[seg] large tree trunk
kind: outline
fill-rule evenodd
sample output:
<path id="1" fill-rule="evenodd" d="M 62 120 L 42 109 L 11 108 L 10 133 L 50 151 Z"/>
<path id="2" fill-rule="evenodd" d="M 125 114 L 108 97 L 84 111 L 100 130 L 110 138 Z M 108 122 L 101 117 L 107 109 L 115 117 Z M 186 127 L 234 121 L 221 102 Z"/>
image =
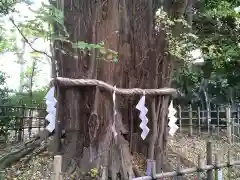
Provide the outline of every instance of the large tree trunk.
<path id="1" fill-rule="evenodd" d="M 56 50 L 57 63 L 59 76 L 73 78 L 93 78 L 101 80 L 121 88 L 156 88 L 169 87 L 171 83 L 172 65 L 173 61 L 171 56 L 166 54 L 168 46 L 165 37 L 165 32 L 155 33 L 154 23 L 154 11 L 161 5 L 160 1 L 144 0 L 80 0 L 64 1 L 65 25 L 69 34 L 71 42 L 84 41 L 90 43 L 97 43 L 104 41 L 106 47 L 118 52 L 118 64 L 104 57 L 99 60 L 97 51 L 93 51 L 89 53 L 74 49 L 68 44 L 63 44 L 63 48 L 64 52 L 72 52 L 68 55 Z M 67 89 L 61 90 L 61 96 L 65 102 L 61 104 L 63 110 L 62 115 L 63 116 L 60 127 L 64 127 L 66 134 L 66 138 L 64 143 L 61 147 L 64 154 L 64 170 L 68 172 L 69 168 L 77 165 L 86 171 L 93 166 L 107 165 L 114 180 L 119 171 L 124 179 L 128 179 L 128 173 L 130 173 L 131 161 L 131 156 L 129 148 L 129 144 L 122 135 L 129 131 L 134 132 L 139 132 L 139 121 L 135 106 L 139 97 L 117 97 L 117 108 L 116 124 L 118 135 L 116 139 L 113 138 L 111 128 L 113 121 L 113 110 L 112 94 L 108 92 L 100 91 L 96 88 L 90 87 L 86 87 L 79 89 Z M 153 159 L 156 153 L 156 156 L 159 168 L 163 167 L 163 162 L 167 137 L 167 109 L 169 97 L 147 97 L 148 102 L 153 101 L 151 105 L 147 103 L 148 107 L 152 110 L 148 112 L 149 124 L 151 134 L 145 141 L 149 142 L 149 158 Z M 183 5 L 169 6 L 170 2 L 164 3 L 169 12 L 178 12 L 173 16 L 178 16 L 182 13 Z M 90 158 L 93 164 L 88 163 Z"/>

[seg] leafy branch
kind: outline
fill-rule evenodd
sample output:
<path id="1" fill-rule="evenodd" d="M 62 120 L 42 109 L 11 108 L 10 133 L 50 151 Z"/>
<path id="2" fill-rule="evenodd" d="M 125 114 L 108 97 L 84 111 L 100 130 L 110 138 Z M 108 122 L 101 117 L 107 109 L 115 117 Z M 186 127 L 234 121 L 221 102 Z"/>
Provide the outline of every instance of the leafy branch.
<path id="1" fill-rule="evenodd" d="M 57 35 L 59 36 L 49 34 L 49 39 L 52 41 L 56 41 L 65 42 L 71 44 L 72 48 L 77 49 L 75 48 L 80 49 L 85 51 L 88 52 L 93 49 L 99 50 L 103 57 L 104 58 L 99 58 L 97 59 L 112 60 L 117 63 L 118 54 L 116 51 L 109 49 L 105 48 L 104 43 L 104 42 L 99 43 L 97 44 L 87 43 L 83 41 L 76 42 L 72 42 L 68 40 L 69 36 L 64 25 L 65 24 L 62 24 L 58 27 L 61 27 L 63 31 L 63 35 Z M 14 26 L 18 31 L 23 38 L 33 51 L 45 55 L 51 59 L 53 59 L 53 57 L 47 53 L 38 49 L 34 48 L 32 44 L 24 34 L 20 28 L 15 22 L 12 18 L 10 20 Z M 60 17 L 54 18 L 48 18 L 45 16 L 50 16 L 50 14 L 42 13 L 45 15 L 38 15 L 38 18 L 42 18 L 43 20 L 49 24 L 54 24 L 54 22 L 58 24 L 63 23 L 63 21 L 58 18 Z M 61 53 L 69 55 L 75 58 L 78 58 L 78 55 L 74 55 L 72 52 L 68 52 L 65 50 L 61 48 L 56 47 Z M 36 30 L 35 28 L 35 33 L 40 34 L 36 32 L 44 32 L 41 30 Z M 58 13 L 56 14 L 61 14 L 58 9 L 58 11 L 53 11 Z M 31 21 L 32 23 L 33 24 L 35 22 Z M 34 27 L 33 25 L 31 26 Z M 34 26 L 37 27 L 39 26 Z"/>
<path id="2" fill-rule="evenodd" d="M 17 26 L 15 22 L 11 17 L 10 20 L 14 26 L 18 31 L 25 41 L 29 46 L 32 50 L 38 53 L 43 54 L 50 58 L 51 60 L 52 58 L 52 56 L 51 56 L 47 53 L 43 51 L 37 49 L 33 47 L 33 46 L 28 39 L 22 32 L 18 26 L 18 24 Z"/>
<path id="3" fill-rule="evenodd" d="M 33 51 L 46 56 L 52 60 L 54 57 L 46 52 L 38 49 L 33 46 L 33 42 L 37 39 L 36 37 L 45 37 L 52 42 L 56 41 L 60 42 L 64 42 L 70 44 L 73 49 L 80 49 L 86 52 L 90 56 L 91 56 L 90 52 L 94 49 L 99 51 L 99 57 L 95 57 L 96 59 L 100 59 L 104 60 L 118 62 L 118 54 L 116 51 L 109 49 L 105 47 L 104 42 L 96 43 L 89 43 L 82 41 L 77 42 L 73 42 L 69 40 L 69 35 L 64 24 L 64 17 L 63 12 L 52 5 L 47 5 L 42 2 L 42 7 L 36 11 L 29 9 L 36 14 L 36 18 L 33 20 L 29 20 L 27 23 L 19 24 L 16 23 L 12 17 L 10 20 L 24 40 Z M 66 50 L 61 47 L 53 47 L 57 50 L 66 55 L 72 56 L 73 58 L 78 59 L 78 54 L 75 54 L 69 50 Z M 44 23 L 48 24 L 50 30 L 52 25 L 56 26 L 62 32 L 58 34 L 54 33 L 53 34 L 46 31 L 44 27 Z M 32 43 L 28 38 L 29 34 L 35 39 Z"/>
<path id="4" fill-rule="evenodd" d="M 168 41 L 168 53 L 169 53 L 173 56 L 177 57 L 179 59 L 189 59 L 189 53 L 191 50 L 196 48 L 195 44 L 192 42 L 197 39 L 197 36 L 189 32 L 188 29 L 190 28 L 186 20 L 182 19 L 184 18 L 174 19 L 170 18 L 166 12 L 161 9 L 159 9 L 156 13 L 156 24 L 155 28 L 157 32 L 162 33 L 160 32 L 165 32 L 167 41 Z M 182 27 L 180 31 L 178 27 Z"/>

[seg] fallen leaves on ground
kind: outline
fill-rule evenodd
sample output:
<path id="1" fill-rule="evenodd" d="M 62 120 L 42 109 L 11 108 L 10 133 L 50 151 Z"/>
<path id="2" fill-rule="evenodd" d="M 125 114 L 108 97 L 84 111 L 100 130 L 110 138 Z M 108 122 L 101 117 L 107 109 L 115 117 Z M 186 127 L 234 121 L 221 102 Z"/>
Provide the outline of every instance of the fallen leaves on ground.
<path id="1" fill-rule="evenodd" d="M 135 166 L 138 170 L 142 172 L 146 172 L 146 158 L 143 154 L 139 153 L 135 153 L 137 152 L 133 153 L 133 166 Z"/>
<path id="2" fill-rule="evenodd" d="M 205 135 L 189 137 L 187 134 L 183 134 L 177 133 L 174 137 L 170 137 L 168 142 L 167 149 L 167 163 L 175 170 L 178 162 L 182 168 L 186 168 L 190 167 L 186 164 L 180 163 L 178 161 L 178 154 L 181 154 L 185 158 L 191 162 L 197 167 L 198 163 L 198 154 L 201 153 L 204 155 L 205 163 L 206 161 L 206 141 L 210 139 L 212 143 L 213 155 L 213 163 L 214 161 L 214 153 L 219 155 L 220 164 L 228 161 L 228 150 L 231 149 L 232 159 L 235 160 L 239 160 L 240 154 L 240 143 L 235 143 L 231 145 L 228 144 L 226 136 L 222 135 L 221 138 L 217 138 L 214 136 L 209 137 L 208 135 Z M 50 180 L 52 175 L 53 169 L 53 158 L 46 152 L 39 155 L 35 156 L 29 161 L 27 165 L 21 164 L 21 161 L 17 163 L 7 170 L 8 178 L 12 180 L 16 179 L 23 180 Z M 146 170 L 146 158 L 143 154 L 139 153 L 133 153 L 133 164 L 141 173 L 145 174 Z M 231 176 L 235 179 L 240 176 L 236 168 L 232 168 Z M 195 174 L 187 176 L 187 179 L 196 179 L 196 172 Z M 226 177 L 229 170 L 225 169 L 223 171 L 223 176 Z M 3 150 L 5 152 L 10 151 L 11 148 Z"/>
<path id="3" fill-rule="evenodd" d="M 45 152 L 41 154 L 34 157 L 30 160 L 28 164 L 22 164 L 21 161 L 17 163 L 7 170 L 7 179 L 16 180 L 50 180 L 51 178 L 53 167 L 52 165 L 53 159 L 47 152 Z"/>

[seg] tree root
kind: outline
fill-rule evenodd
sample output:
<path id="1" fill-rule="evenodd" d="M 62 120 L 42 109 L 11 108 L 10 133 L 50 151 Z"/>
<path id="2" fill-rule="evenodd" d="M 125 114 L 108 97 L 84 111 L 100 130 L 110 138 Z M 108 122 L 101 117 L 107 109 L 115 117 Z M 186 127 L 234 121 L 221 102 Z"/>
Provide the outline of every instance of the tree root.
<path id="1" fill-rule="evenodd" d="M 29 148 L 23 148 L 15 152 L 10 153 L 3 157 L 0 161 L 0 169 L 4 169 L 8 167 L 15 162 L 16 162 L 23 157 L 32 152 L 35 148 L 31 147 Z"/>
<path id="2" fill-rule="evenodd" d="M 189 160 L 185 157 L 184 156 L 184 155 L 179 152 L 174 151 L 174 150 L 169 148 L 169 150 L 168 148 L 169 153 L 173 154 L 177 154 L 176 155 L 179 159 L 181 163 L 188 167 L 195 167 L 195 166 L 194 162 L 193 162 Z"/>
<path id="3" fill-rule="evenodd" d="M 41 147 L 36 149 L 30 154 L 29 154 L 22 160 L 22 164 L 24 164 L 24 165 L 28 163 L 33 157 L 38 155 L 45 151 L 46 151 L 47 147 L 48 146 L 43 146 Z"/>
<path id="4" fill-rule="evenodd" d="M 32 153 L 33 154 L 26 158 L 25 163 L 27 163 L 33 156 L 42 152 L 45 150 L 46 150 L 46 146 L 40 147 L 41 143 L 48 138 L 50 134 L 43 131 L 43 133 L 36 136 L 34 139 L 27 142 L 23 144 L 21 148 L 13 152 L 7 154 L 0 159 L 0 170 L 6 169 L 6 168 L 10 166 L 14 163 L 18 161 L 25 156 Z M 35 151 L 35 153 L 33 153 L 31 152 Z"/>

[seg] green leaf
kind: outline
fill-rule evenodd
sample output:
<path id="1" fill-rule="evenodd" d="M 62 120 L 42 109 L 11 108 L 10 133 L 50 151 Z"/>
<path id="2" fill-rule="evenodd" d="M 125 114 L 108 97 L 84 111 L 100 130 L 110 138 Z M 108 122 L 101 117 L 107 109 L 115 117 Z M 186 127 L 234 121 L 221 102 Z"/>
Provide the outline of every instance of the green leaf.
<path id="1" fill-rule="evenodd" d="M 118 63 L 118 58 L 116 56 L 114 59 L 115 64 L 116 63 Z"/>

